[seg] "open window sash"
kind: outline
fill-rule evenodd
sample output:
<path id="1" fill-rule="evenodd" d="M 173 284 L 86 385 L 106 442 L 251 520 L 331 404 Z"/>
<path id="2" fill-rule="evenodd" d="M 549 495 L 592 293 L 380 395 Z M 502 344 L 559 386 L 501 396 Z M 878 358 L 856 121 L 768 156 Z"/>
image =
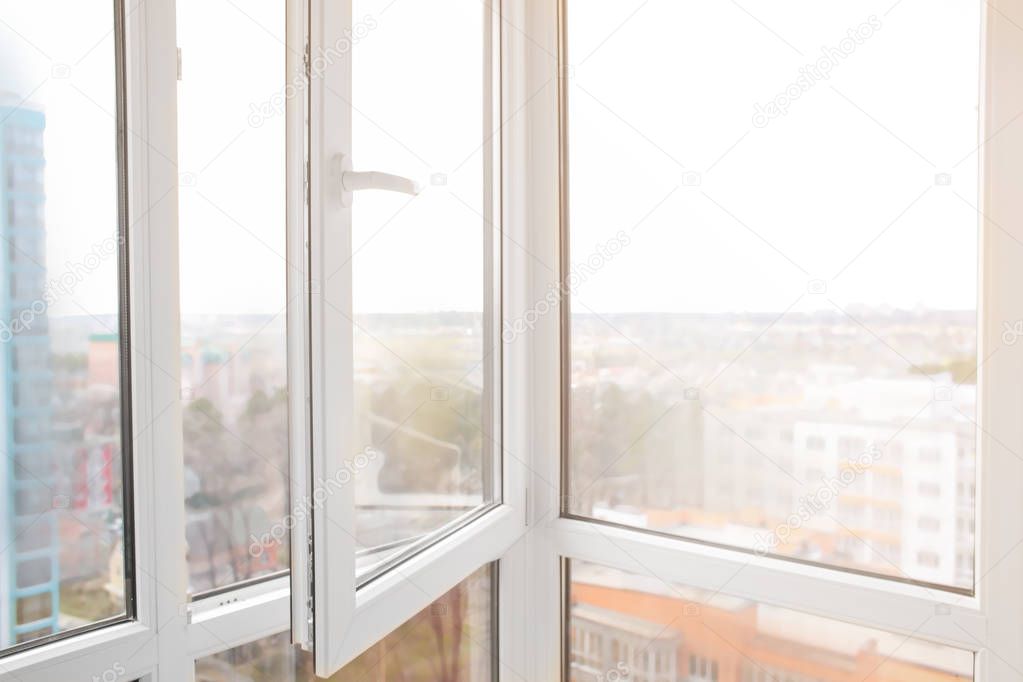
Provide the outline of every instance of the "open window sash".
<path id="1" fill-rule="evenodd" d="M 307 271 L 294 273 L 289 284 L 289 382 L 291 387 L 292 629 L 294 641 L 314 654 L 317 675 L 329 676 L 486 563 L 499 559 L 525 533 L 525 493 L 520 461 L 503 448 L 502 379 L 504 362 L 499 329 L 502 305 L 500 205 L 501 129 L 500 19 L 497 8 L 484 4 L 482 23 L 484 100 L 481 104 L 483 138 L 476 153 L 482 156 L 482 206 L 484 300 L 482 346 L 487 349 L 482 366 L 481 432 L 483 504 L 414 538 L 368 569 L 365 549 L 356 541 L 358 505 L 355 481 L 368 456 L 356 441 L 356 320 L 352 208 L 365 188 L 414 194 L 421 188 L 407 178 L 352 167 L 353 117 L 360 115 L 359 103 L 353 101 L 353 47 L 364 28 L 353 24 L 353 1 L 310 0 L 289 6 L 289 78 L 307 85 L 306 95 L 289 99 L 289 260 L 304 263 Z M 410 21 L 399 17 L 401 5 L 388 8 L 389 21 Z M 400 63 L 416 64 L 410 53 L 392 55 Z M 425 69 L 422 78 L 440 77 Z"/>

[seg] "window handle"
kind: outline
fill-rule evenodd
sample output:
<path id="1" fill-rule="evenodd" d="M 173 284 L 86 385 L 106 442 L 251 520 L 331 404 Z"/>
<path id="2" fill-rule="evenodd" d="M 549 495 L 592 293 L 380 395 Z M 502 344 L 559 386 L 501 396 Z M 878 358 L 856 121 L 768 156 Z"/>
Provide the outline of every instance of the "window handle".
<path id="1" fill-rule="evenodd" d="M 360 190 L 375 189 L 415 195 L 419 194 L 421 190 L 420 184 L 411 179 L 401 176 L 377 171 L 357 172 L 348 170 L 342 173 L 342 184 L 344 192 L 352 192 Z"/>
<path id="2" fill-rule="evenodd" d="M 379 190 L 403 193 L 411 195 L 418 195 L 422 188 L 420 184 L 412 179 L 397 175 L 378 171 L 353 171 L 351 165 L 351 156 L 341 154 L 340 161 L 341 168 L 340 179 L 343 206 L 350 206 L 352 202 L 352 193 L 356 191 L 369 190 Z"/>

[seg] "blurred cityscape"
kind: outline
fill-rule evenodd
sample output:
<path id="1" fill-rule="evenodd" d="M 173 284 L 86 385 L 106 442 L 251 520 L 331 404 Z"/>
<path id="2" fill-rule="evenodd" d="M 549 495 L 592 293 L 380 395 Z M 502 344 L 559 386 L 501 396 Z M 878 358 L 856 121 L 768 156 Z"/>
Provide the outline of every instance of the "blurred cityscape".
<path id="1" fill-rule="evenodd" d="M 613 314 L 573 316 L 572 341 L 570 508 L 575 514 L 707 541 L 965 589 L 973 588 L 975 480 L 976 330 L 975 313 L 854 309 L 845 311 L 752 315 Z"/>
<path id="2" fill-rule="evenodd" d="M 62 317 L 49 315 L 49 306 L 71 277 L 76 281 L 89 272 L 47 273 L 43 133 L 47 122 L 42 110 L 10 94 L 0 104 L 0 206 L 4 275 L 0 280 L 0 365 L 3 375 L 4 409 L 0 424 L 5 456 L 0 471 L 3 511 L 0 515 L 0 649 L 124 612 L 119 357 L 116 318 L 98 316 Z M 116 309 L 116 288 L 110 293 Z"/>
<path id="3" fill-rule="evenodd" d="M 269 316 L 212 315 L 183 317 L 181 375 L 187 538 L 190 588 L 197 593 L 288 568 L 288 542 L 269 543 L 259 552 L 250 551 L 251 537 L 260 537 L 285 516 L 289 501 L 286 363 L 283 319 Z"/>
<path id="4" fill-rule="evenodd" d="M 490 566 L 485 565 L 329 678 L 330 682 L 487 682 L 493 678 L 494 627 L 493 620 L 496 613 L 491 602 L 494 576 Z M 252 642 L 196 661 L 196 682 L 306 682 L 314 679 L 312 656 L 293 647 L 287 633 Z"/>
<path id="5" fill-rule="evenodd" d="M 490 501 L 491 445 L 484 423 L 481 321 L 478 313 L 477 314 L 367 315 L 357 317 L 355 450 L 348 465 L 334 480 L 351 476 L 355 486 L 360 570 L 369 570 L 417 539 L 478 508 Z M 207 315 L 183 317 L 182 382 L 190 584 L 193 594 L 288 568 L 288 529 L 294 516 L 308 512 L 310 500 L 289 501 L 289 475 L 284 316 Z"/>
<path id="6" fill-rule="evenodd" d="M 973 653 L 737 598 L 666 583 L 652 576 L 628 573 L 574 560 L 571 564 L 568 662 L 571 682 L 953 682 L 973 679 Z"/>

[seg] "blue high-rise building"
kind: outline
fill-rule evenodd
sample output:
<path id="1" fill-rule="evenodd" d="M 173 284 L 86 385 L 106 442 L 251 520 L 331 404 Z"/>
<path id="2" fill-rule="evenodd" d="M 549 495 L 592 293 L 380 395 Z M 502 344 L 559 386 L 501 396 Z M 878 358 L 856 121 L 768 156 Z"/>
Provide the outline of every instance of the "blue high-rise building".
<path id="1" fill-rule="evenodd" d="M 46 294 L 46 244 L 43 135 L 46 122 L 44 112 L 27 105 L 16 97 L 0 93 L 0 294 L 0 427 L 0 517 L 0 630 L 0 648 L 59 631 L 60 603 L 59 536 L 54 508 L 63 506 L 62 497 L 56 494 L 54 447 L 52 431 L 52 376 Z"/>

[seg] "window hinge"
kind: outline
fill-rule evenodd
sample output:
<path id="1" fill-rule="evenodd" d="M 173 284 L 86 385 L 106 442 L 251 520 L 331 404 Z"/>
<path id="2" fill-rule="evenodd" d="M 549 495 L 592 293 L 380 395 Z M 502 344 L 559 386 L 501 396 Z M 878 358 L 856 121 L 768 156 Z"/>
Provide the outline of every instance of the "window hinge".
<path id="1" fill-rule="evenodd" d="M 309 79 L 311 74 L 310 73 L 311 61 L 310 46 L 307 41 L 304 48 L 303 58 L 304 72 L 307 79 Z"/>
<path id="2" fill-rule="evenodd" d="M 306 630 L 307 638 L 306 647 L 308 651 L 312 652 L 314 643 L 314 628 L 315 624 L 314 613 L 314 590 L 313 537 L 311 533 L 308 535 L 307 548 L 307 571 L 308 575 L 307 606 L 307 626 Z"/>
<path id="3" fill-rule="evenodd" d="M 179 46 L 176 52 L 176 56 L 177 80 L 180 81 L 182 80 L 182 50 Z"/>

